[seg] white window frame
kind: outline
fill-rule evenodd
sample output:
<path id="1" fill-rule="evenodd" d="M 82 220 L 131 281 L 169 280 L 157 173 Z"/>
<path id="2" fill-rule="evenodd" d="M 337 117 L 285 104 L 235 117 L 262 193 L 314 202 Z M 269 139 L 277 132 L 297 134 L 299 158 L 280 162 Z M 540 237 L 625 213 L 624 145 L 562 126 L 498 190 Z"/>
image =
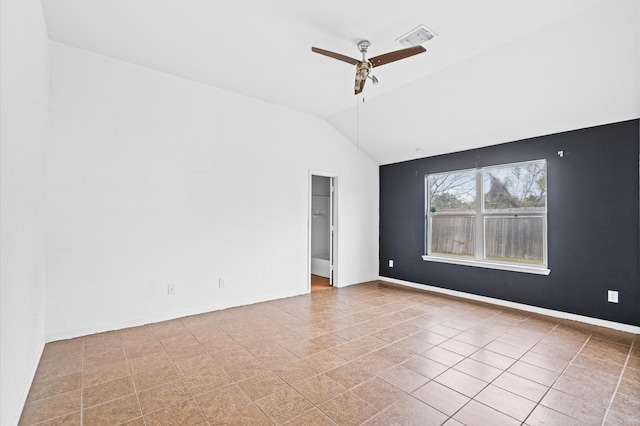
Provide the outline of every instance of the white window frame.
<path id="1" fill-rule="evenodd" d="M 546 159 L 514 163 L 502 164 L 473 169 L 455 170 L 429 174 L 425 178 L 426 221 L 425 234 L 425 250 L 426 254 L 421 257 L 426 261 L 452 264 L 544 275 L 548 275 L 552 272 L 548 269 L 547 238 L 547 192 L 545 189 L 545 206 L 544 211 L 526 212 L 515 214 L 506 214 L 502 212 L 485 212 L 484 203 L 483 172 L 496 168 L 511 167 L 537 163 L 545 163 L 545 184 L 548 185 L 548 173 Z M 491 217 L 543 217 L 543 264 L 531 264 L 515 262 L 490 260 L 485 259 L 485 219 Z M 430 186 L 430 177 L 436 175 L 467 172 L 475 170 L 476 184 L 475 213 L 445 213 L 435 214 L 431 213 Z M 475 217 L 475 256 L 472 257 L 438 253 L 434 255 L 431 251 L 431 224 L 434 217 L 446 215 L 461 217 Z"/>

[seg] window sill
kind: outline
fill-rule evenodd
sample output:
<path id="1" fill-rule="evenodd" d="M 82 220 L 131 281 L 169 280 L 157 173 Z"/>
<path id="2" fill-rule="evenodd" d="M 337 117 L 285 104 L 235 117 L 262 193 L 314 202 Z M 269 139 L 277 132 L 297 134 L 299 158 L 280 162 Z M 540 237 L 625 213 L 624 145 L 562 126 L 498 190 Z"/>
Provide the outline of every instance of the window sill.
<path id="1" fill-rule="evenodd" d="M 452 264 L 476 267 L 491 269 L 510 271 L 542 275 L 550 275 L 551 270 L 543 267 L 500 263 L 487 261 L 481 261 L 473 259 L 442 257 L 430 255 L 423 255 L 421 259 L 427 261 Z"/>

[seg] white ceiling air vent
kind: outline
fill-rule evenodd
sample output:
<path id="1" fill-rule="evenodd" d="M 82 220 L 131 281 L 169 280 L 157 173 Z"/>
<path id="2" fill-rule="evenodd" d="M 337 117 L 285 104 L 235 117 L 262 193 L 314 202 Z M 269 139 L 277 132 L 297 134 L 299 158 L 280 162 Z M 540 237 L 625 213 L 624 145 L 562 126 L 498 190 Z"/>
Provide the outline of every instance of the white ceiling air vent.
<path id="1" fill-rule="evenodd" d="M 438 35 L 432 31 L 425 26 L 421 25 L 396 40 L 396 41 L 406 47 L 411 47 L 421 45 L 428 41 L 432 40 L 434 38 Z"/>

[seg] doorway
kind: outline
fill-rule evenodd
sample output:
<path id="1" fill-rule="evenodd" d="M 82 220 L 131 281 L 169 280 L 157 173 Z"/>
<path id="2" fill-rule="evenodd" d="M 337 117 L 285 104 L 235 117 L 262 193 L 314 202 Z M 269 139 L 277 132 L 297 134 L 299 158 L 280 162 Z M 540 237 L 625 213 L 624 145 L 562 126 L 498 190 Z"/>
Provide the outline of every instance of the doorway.
<path id="1" fill-rule="evenodd" d="M 335 237 L 336 233 L 335 214 L 336 207 L 335 198 L 335 177 L 331 175 L 312 173 L 310 183 L 309 254 L 309 287 L 311 291 L 327 289 L 332 287 L 336 278 L 335 257 Z"/>

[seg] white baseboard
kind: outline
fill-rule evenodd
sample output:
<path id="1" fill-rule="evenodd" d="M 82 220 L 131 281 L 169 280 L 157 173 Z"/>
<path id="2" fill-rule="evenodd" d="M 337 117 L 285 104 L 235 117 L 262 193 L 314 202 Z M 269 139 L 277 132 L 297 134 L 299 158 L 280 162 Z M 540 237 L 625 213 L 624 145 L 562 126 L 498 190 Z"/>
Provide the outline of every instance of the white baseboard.
<path id="1" fill-rule="evenodd" d="M 303 294 L 308 294 L 308 291 L 301 292 L 289 292 L 274 293 L 267 296 L 259 297 L 251 297 L 231 299 L 220 303 L 195 307 L 179 311 L 168 312 L 160 314 L 129 319 L 122 321 L 115 321 L 110 323 L 56 333 L 47 334 L 45 337 L 46 343 L 62 340 L 70 339 L 105 332 L 140 326 L 195 315 L 236 307 L 296 296 Z"/>
<path id="2" fill-rule="evenodd" d="M 452 290 L 386 277 L 379 276 L 379 280 L 412 288 L 430 291 L 434 292 L 486 303 L 507 307 L 558 318 L 571 320 L 630 333 L 635 334 L 640 334 L 640 326 L 636 326 L 610 321 L 543 308 L 509 301 Z"/>
<path id="3" fill-rule="evenodd" d="M 79 329 L 71 330 L 58 333 L 47 334 L 42 345 L 42 350 L 45 343 L 85 336 L 98 333 L 116 330 L 175 319 L 215 311 L 306 294 L 308 290 L 303 292 L 291 292 L 275 293 L 265 297 L 250 297 L 226 301 L 222 303 L 201 306 L 179 311 L 169 312 L 161 314 L 136 318 Z M 640 327 L 574 314 L 482 296 L 391 278 L 380 276 L 376 279 L 416 289 L 429 291 L 516 309 L 563 319 L 567 319 L 636 334 L 640 334 Z M 350 285 L 343 285 L 339 287 L 346 287 Z M 33 375 L 37 367 L 33 368 Z"/>

